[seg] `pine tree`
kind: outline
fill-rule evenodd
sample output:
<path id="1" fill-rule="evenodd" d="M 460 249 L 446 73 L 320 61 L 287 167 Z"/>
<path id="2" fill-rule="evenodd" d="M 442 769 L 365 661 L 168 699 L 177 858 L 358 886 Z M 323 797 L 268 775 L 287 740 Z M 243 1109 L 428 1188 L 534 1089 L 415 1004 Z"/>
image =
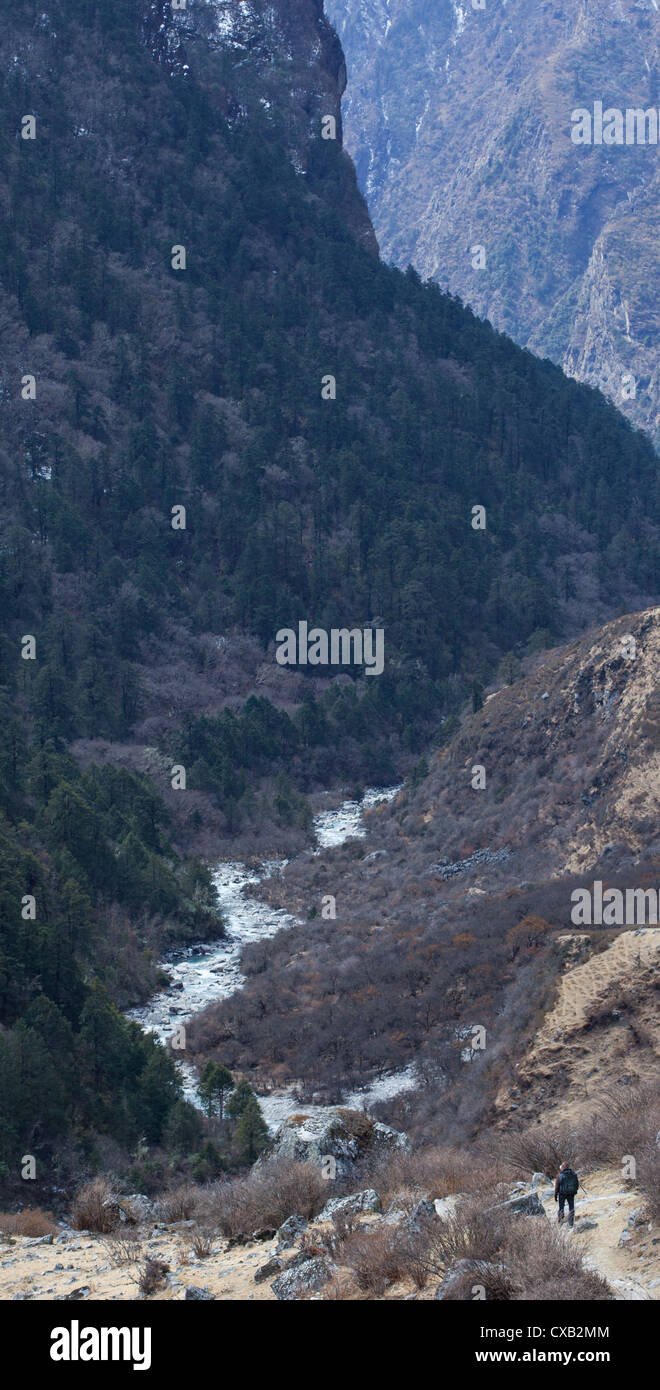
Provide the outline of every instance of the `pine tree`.
<path id="1" fill-rule="evenodd" d="M 253 1094 L 246 1103 L 237 1126 L 235 1136 L 235 1142 L 240 1160 L 245 1163 L 253 1163 L 266 1146 L 269 1139 L 268 1128 L 264 1120 L 256 1098 Z"/>

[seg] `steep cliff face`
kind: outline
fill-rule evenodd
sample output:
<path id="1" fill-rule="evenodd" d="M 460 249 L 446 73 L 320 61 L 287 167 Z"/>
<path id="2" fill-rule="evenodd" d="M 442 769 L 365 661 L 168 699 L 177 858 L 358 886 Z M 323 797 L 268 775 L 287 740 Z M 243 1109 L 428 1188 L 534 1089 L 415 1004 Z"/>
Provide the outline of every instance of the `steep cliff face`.
<path id="1" fill-rule="evenodd" d="M 230 56 L 234 64 L 228 108 L 235 120 L 246 114 L 240 99 L 241 79 L 240 66 L 242 58 L 250 87 L 258 85 L 260 106 L 280 122 L 293 164 L 299 173 L 307 173 L 310 151 L 325 116 L 334 118 L 337 145 L 342 149 L 342 98 L 346 85 L 346 65 L 340 40 L 324 14 L 323 0 L 189 0 L 184 10 L 173 10 L 169 0 L 145 0 L 142 37 L 154 55 L 175 78 L 190 75 L 186 45 L 203 41 L 211 53 Z M 358 189 L 354 164 L 346 154 L 343 159 L 339 208 L 352 233 L 372 254 L 377 255 L 377 243 L 364 200 Z"/>
<path id="2" fill-rule="evenodd" d="M 660 13 L 654 0 L 620 0 L 603 4 L 585 0 L 515 0 L 478 9 L 466 0 L 328 0 L 326 7 L 342 39 L 350 74 L 345 109 L 347 142 L 366 193 L 383 256 L 404 267 L 411 261 L 424 277 L 431 276 L 525 346 L 560 363 L 568 373 L 605 391 L 630 418 L 660 441 L 660 387 L 658 353 L 660 256 L 654 222 L 660 187 L 659 146 L 578 146 L 571 141 L 571 112 L 578 107 L 657 108 Z"/>

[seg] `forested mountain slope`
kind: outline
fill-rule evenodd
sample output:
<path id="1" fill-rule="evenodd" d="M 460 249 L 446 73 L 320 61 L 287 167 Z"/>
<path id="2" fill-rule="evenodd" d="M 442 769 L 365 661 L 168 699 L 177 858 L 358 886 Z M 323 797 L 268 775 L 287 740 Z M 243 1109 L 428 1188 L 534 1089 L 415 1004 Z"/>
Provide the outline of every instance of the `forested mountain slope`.
<path id="1" fill-rule="evenodd" d="M 561 364 L 567 372 L 604 390 L 628 416 L 660 441 L 658 254 L 656 224 L 659 188 L 658 144 L 581 146 L 571 140 L 571 114 L 576 109 L 658 110 L 660 14 L 655 0 L 498 0 L 479 6 L 452 0 L 328 0 L 327 7 L 347 54 L 346 136 L 370 209 L 384 258 L 404 268 L 411 263 L 523 344 Z"/>
<path id="2" fill-rule="evenodd" d="M 144 0 L 57 0 L 47 8 L 19 0 L 4 17 L 0 45 L 1 498 L 2 827 L 2 1157 L 11 1174 L 25 1150 L 51 1156 L 68 1134 L 105 1133 L 132 1145 L 147 1109 L 150 1140 L 162 1141 L 177 1088 L 163 1054 L 120 1021 L 102 986 L 123 1002 L 153 981 L 150 941 L 219 931 L 209 874 L 181 850 L 199 845 L 206 804 L 216 807 L 214 853 L 231 852 L 231 835 L 253 815 L 256 780 L 286 773 L 273 800 L 274 823 L 306 822 L 300 791 L 334 777 L 377 775 L 423 741 L 513 646 L 541 646 L 557 633 L 656 593 L 659 567 L 656 460 L 649 445 L 599 395 L 517 348 L 433 286 L 380 264 L 352 167 L 340 147 L 341 52 L 318 3 L 190 3 L 184 15 Z M 275 666 L 275 633 L 301 619 L 326 626 L 384 626 L 386 673 L 316 680 Z M 81 1102 L 53 1080 L 65 1055 L 87 1080 Z M 171 792 L 169 770 L 185 765 L 188 791 Z M 336 377 L 337 399 L 323 399 L 322 378 Z M 474 506 L 486 508 L 486 531 L 471 527 Z M 337 139 L 322 139 L 325 117 L 335 115 Z M 154 768 L 157 783 L 126 770 Z"/>

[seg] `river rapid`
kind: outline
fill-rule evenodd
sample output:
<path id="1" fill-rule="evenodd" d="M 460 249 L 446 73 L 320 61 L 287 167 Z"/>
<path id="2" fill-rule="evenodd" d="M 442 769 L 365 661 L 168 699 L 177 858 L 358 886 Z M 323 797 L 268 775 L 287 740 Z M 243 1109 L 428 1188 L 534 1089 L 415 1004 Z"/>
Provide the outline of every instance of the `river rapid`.
<path id="1" fill-rule="evenodd" d="M 238 861 L 220 862 L 212 872 L 226 928 L 226 936 L 218 941 L 201 943 L 171 954 L 160 963 L 171 981 L 169 987 L 154 995 L 147 1003 L 129 1011 L 127 1016 L 164 1042 L 170 1039 L 181 1024 L 185 1024 L 209 1004 L 232 995 L 245 982 L 240 967 L 241 952 L 247 944 L 271 937 L 284 928 L 294 925 L 295 919 L 285 911 L 274 908 L 249 894 L 250 887 L 283 868 L 288 860 L 266 860 L 256 872 Z M 363 812 L 379 802 L 392 800 L 400 787 L 368 789 L 360 800 L 346 800 L 334 809 L 320 812 L 313 818 L 318 851 L 344 843 L 348 838 L 364 838 Z M 344 1103 L 361 1107 L 411 1088 L 415 1084 L 413 1068 L 380 1078 L 371 1086 L 344 1096 Z M 259 1097 L 264 1116 L 272 1130 L 297 1108 L 293 1090 Z M 198 1104 L 196 1074 L 192 1064 L 179 1060 L 186 1098 Z"/>

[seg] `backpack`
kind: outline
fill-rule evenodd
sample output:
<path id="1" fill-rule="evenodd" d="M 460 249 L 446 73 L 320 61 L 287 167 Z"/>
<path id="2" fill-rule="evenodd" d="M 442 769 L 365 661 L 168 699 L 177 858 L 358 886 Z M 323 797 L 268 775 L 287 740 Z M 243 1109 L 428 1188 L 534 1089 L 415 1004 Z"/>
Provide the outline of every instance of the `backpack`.
<path id="1" fill-rule="evenodd" d="M 579 1186 L 579 1180 L 577 1175 L 572 1169 L 568 1168 L 561 1172 L 559 1190 L 562 1196 L 573 1196 L 577 1193 Z"/>

